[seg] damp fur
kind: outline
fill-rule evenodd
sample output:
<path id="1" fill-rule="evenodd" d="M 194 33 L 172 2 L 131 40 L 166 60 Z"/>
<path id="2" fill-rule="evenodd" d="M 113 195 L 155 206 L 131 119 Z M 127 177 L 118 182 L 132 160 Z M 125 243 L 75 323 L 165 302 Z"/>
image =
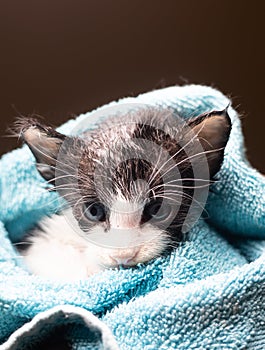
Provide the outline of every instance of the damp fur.
<path id="1" fill-rule="evenodd" d="M 68 203 L 69 209 L 80 230 L 73 228 L 67 219 L 67 211 L 46 218 L 33 230 L 24 237 L 20 252 L 32 273 L 48 278 L 64 281 L 80 280 L 108 268 L 133 267 L 140 263 L 146 263 L 177 248 L 187 237 L 183 230 L 183 226 L 192 206 L 200 205 L 194 197 L 196 186 L 207 190 L 221 166 L 224 155 L 224 148 L 228 140 L 231 128 L 231 124 L 227 111 L 215 111 L 184 121 L 172 119 L 172 112 L 166 109 L 154 108 L 146 108 L 126 115 L 109 117 L 107 121 L 98 125 L 95 129 L 76 136 L 68 137 L 34 119 L 20 119 L 16 126 L 17 132 L 33 153 L 38 171 Z M 201 178 L 194 178 L 194 168 L 199 173 Z"/>

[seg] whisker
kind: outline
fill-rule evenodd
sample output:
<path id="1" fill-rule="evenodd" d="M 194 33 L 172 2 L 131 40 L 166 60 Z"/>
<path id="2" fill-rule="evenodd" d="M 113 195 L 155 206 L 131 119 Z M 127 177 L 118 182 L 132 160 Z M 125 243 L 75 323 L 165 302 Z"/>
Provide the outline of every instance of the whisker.
<path id="1" fill-rule="evenodd" d="M 210 184 L 192 186 L 178 185 L 170 184 L 172 185 L 168 186 L 170 188 L 175 187 L 173 188 L 188 189 L 193 189 L 202 188 L 206 188 L 210 186 Z M 167 184 L 170 182 L 168 182 L 164 185 L 165 184 L 158 185 L 152 188 L 153 191 L 158 190 L 156 189 L 162 188 L 165 192 L 166 190 Z M 150 190 L 146 193 L 148 194 L 152 191 Z"/>
<path id="2" fill-rule="evenodd" d="M 156 195 L 155 199 L 156 198 L 162 198 L 167 199 L 175 203 L 176 203 L 175 199 L 171 198 L 173 197 L 168 197 L 164 195 L 158 195 L 160 194 Z M 177 203 L 182 204 L 180 202 Z"/>
<path id="3" fill-rule="evenodd" d="M 176 191 L 177 192 L 171 193 L 167 193 L 167 195 L 173 194 L 171 195 L 178 196 L 183 198 L 189 199 L 193 202 L 194 202 L 204 211 L 202 212 L 207 212 L 203 204 L 205 203 L 201 203 L 193 197 L 192 197 L 189 195 L 185 193 Z M 160 196 L 156 196 L 156 197 L 161 198 L 163 198 L 164 196 L 163 192 Z M 169 199 L 166 195 L 165 197 L 167 199 Z M 174 202 L 174 200 L 172 197 L 171 200 L 173 200 Z M 180 204 L 182 203 L 177 202 Z"/>
<path id="4" fill-rule="evenodd" d="M 194 181 L 208 182 L 215 183 L 219 181 L 217 180 L 204 179 L 198 178 L 178 178 L 180 179 L 176 179 L 171 181 L 167 181 L 166 184 L 173 182 L 177 182 L 181 181 L 179 182 L 188 181 L 192 181 L 196 182 Z"/>
<path id="5" fill-rule="evenodd" d="M 12 243 L 13 246 L 26 245 L 31 245 L 32 243 L 33 242 L 26 241 L 22 241 L 20 242 Z"/>
<path id="6" fill-rule="evenodd" d="M 49 190 L 53 191 L 56 190 L 56 191 L 59 190 L 64 190 L 62 189 L 67 190 L 75 190 L 76 192 L 77 194 L 79 189 L 79 188 L 77 189 L 76 190 L 74 186 L 70 187 L 66 187 L 70 185 L 69 184 L 65 184 L 64 186 L 63 184 L 61 185 L 55 186 Z"/>
<path id="7" fill-rule="evenodd" d="M 47 181 L 47 183 L 49 183 L 57 181 L 57 180 L 71 177 L 77 180 L 78 180 L 78 177 L 74 175 L 69 174 L 65 174 L 67 175 L 58 176 L 52 179 Z"/>
<path id="8" fill-rule="evenodd" d="M 163 175 L 165 175 L 170 171 L 176 167 L 177 167 L 181 164 L 187 161 L 188 160 L 192 159 L 199 156 L 203 154 L 208 154 L 216 152 L 224 149 L 224 147 L 222 147 L 217 149 L 205 151 L 197 153 L 186 158 L 182 160 L 175 164 L 174 165 L 174 166 L 168 169 L 167 170 Z"/>
<path id="9" fill-rule="evenodd" d="M 71 192 L 73 193 L 69 193 L 62 195 L 60 195 L 60 198 L 64 199 L 69 196 L 73 196 L 76 195 L 76 192 Z M 58 198 L 56 199 L 51 200 L 48 204 L 51 204 L 55 202 L 56 201 L 58 201 Z M 46 207 L 47 202 L 45 205 Z"/>
<path id="10" fill-rule="evenodd" d="M 197 186 L 199 185 L 193 186 L 186 186 L 176 185 L 173 184 L 168 186 L 170 189 L 171 187 L 182 188 L 192 189 L 201 188 L 205 188 L 210 186 L 210 184 L 208 184 Z M 156 189 L 162 187 L 166 188 L 167 187 L 167 183 L 164 185 L 159 185 L 155 187 L 154 188 L 155 191 Z"/>
<path id="11" fill-rule="evenodd" d="M 175 191 L 171 191 L 167 190 L 169 191 L 158 192 L 158 194 L 163 195 L 163 194 L 170 195 L 175 196 L 173 195 L 178 195 L 184 198 L 191 199 L 193 199 L 193 197 L 183 192 Z"/>

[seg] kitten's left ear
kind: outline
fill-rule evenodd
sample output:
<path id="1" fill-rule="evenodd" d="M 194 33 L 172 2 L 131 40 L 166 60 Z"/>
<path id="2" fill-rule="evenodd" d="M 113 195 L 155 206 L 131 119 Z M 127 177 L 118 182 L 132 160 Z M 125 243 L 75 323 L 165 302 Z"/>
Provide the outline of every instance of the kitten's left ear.
<path id="1" fill-rule="evenodd" d="M 232 124 L 226 108 L 225 110 L 221 111 L 214 111 L 210 113 L 201 115 L 189 121 L 188 125 L 197 136 L 203 148 L 206 152 L 206 155 L 209 167 L 209 172 L 211 178 L 219 171 L 223 161 L 224 153 L 224 149 L 228 141 L 230 135 Z"/>

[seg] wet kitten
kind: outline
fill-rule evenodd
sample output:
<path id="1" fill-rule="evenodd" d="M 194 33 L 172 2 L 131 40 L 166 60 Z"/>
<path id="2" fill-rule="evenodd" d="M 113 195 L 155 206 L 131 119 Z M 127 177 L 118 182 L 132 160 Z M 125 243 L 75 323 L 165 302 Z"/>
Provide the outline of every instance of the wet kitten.
<path id="1" fill-rule="evenodd" d="M 56 215 L 45 218 L 35 229 L 26 236 L 24 247 L 21 252 L 30 271 L 35 274 L 62 281 L 71 281 L 85 278 L 106 268 L 122 266 L 127 267 L 146 262 L 175 248 L 183 239 L 190 222 L 196 221 L 200 207 L 191 212 L 192 207 L 201 206 L 204 189 L 208 188 L 210 181 L 219 169 L 223 160 L 224 148 L 228 140 L 231 128 L 231 123 L 226 110 L 213 112 L 189 119 L 187 123 L 172 117 L 167 109 L 148 108 L 137 112 L 131 112 L 124 116 L 111 117 L 92 131 L 85 132 L 77 137 L 68 137 L 34 119 L 24 119 L 19 121 L 19 132 L 24 142 L 28 145 L 36 159 L 36 167 L 40 173 L 68 203 L 71 208 Z"/>

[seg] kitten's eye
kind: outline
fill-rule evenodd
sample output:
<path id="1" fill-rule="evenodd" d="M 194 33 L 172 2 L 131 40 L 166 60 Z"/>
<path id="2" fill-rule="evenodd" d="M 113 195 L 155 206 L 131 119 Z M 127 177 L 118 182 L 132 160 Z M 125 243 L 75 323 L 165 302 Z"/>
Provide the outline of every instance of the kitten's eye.
<path id="1" fill-rule="evenodd" d="M 158 221 L 160 221 L 164 220 L 171 214 L 172 210 L 171 206 L 167 204 L 162 204 L 162 202 L 161 201 L 153 200 L 145 206 L 143 213 L 143 221 L 145 222 L 153 218 L 154 219 Z"/>
<path id="2" fill-rule="evenodd" d="M 98 221 L 105 221 L 106 217 L 106 211 L 105 207 L 102 203 L 96 202 L 92 202 L 84 204 L 84 215 L 91 221 L 97 222 Z"/>

